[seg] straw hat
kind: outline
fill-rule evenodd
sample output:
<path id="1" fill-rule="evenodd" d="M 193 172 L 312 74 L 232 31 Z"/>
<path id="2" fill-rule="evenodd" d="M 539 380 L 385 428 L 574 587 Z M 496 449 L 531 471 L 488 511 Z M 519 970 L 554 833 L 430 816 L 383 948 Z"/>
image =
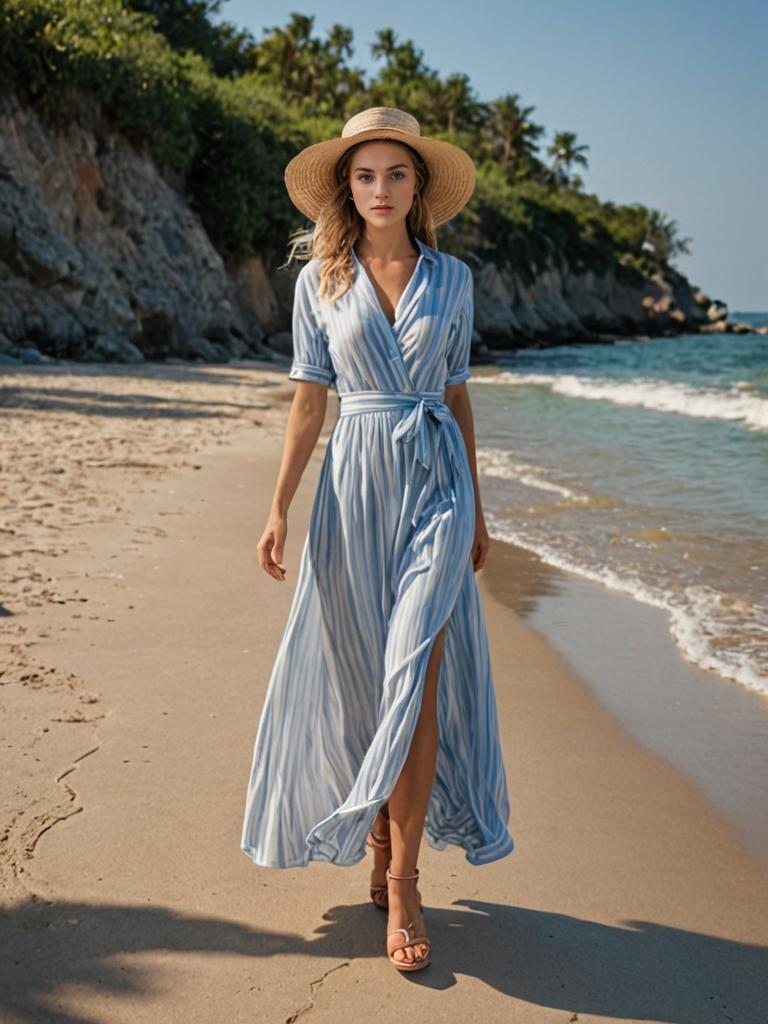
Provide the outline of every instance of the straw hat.
<path id="1" fill-rule="evenodd" d="M 334 173 L 335 165 L 344 152 L 357 143 L 372 139 L 388 139 L 408 144 L 422 156 L 429 170 L 429 181 L 424 195 L 432 213 L 436 225 L 448 221 L 464 207 L 474 191 L 476 178 L 474 163 L 467 153 L 450 143 L 422 136 L 417 119 L 401 109 L 388 107 L 372 107 L 356 114 L 347 121 L 339 137 L 310 145 L 298 153 L 285 167 L 284 178 L 287 190 L 294 205 L 312 221 L 316 221 L 322 209 L 338 186 Z"/>

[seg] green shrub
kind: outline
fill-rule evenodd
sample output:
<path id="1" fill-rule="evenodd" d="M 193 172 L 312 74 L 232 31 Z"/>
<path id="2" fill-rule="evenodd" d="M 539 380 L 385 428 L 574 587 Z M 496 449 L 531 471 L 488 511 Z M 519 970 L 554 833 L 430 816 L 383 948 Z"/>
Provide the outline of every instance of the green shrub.
<path id="1" fill-rule="evenodd" d="M 676 224 L 642 206 L 607 204 L 567 183 L 553 181 L 544 165 L 527 152 L 525 161 L 504 165 L 495 134 L 501 114 L 476 102 L 467 82 L 441 83 L 436 73 L 426 67 L 410 41 L 398 45 L 386 30 L 378 35 L 388 62 L 376 80 L 364 85 L 360 73 L 344 64 L 351 49 L 351 31 L 334 25 L 326 43 L 312 37 L 313 18 L 294 14 L 286 30 L 276 28 L 260 45 L 231 26 L 213 25 L 208 15 L 219 6 L 193 0 L 0 0 L 0 87 L 20 93 L 49 116 L 65 120 L 77 115 L 83 93 L 97 97 L 104 115 L 137 146 L 146 146 L 159 166 L 184 182 L 188 198 L 224 257 L 261 253 L 282 263 L 290 231 L 304 221 L 289 201 L 283 182 L 284 166 L 302 146 L 337 135 L 349 114 L 377 102 L 395 84 L 404 82 L 426 133 L 455 142 L 474 156 L 478 171 L 477 189 L 469 204 L 441 236 L 445 248 L 512 267 L 528 281 L 534 271 L 562 254 L 573 268 L 601 270 L 621 259 L 621 270 L 648 273 L 687 242 L 676 238 Z M 450 110 L 450 132 L 442 125 Z"/>

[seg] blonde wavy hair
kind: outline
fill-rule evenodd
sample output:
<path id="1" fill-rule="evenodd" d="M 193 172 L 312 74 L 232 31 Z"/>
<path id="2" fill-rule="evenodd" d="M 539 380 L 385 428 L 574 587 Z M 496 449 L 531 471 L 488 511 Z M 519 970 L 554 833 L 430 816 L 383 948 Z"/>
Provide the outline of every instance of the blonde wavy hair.
<path id="1" fill-rule="evenodd" d="M 401 146 L 408 151 L 413 161 L 417 184 L 412 204 L 406 218 L 406 225 L 411 238 L 417 238 L 432 249 L 437 249 L 435 226 L 431 211 L 424 197 L 429 180 L 429 170 L 421 155 L 406 143 L 386 138 L 380 140 L 367 139 L 347 149 L 338 162 L 335 169 L 336 187 L 330 199 L 319 215 L 314 228 L 309 231 L 300 231 L 291 236 L 292 249 L 287 262 L 294 256 L 308 260 L 314 258 L 322 259 L 318 297 L 334 302 L 346 293 L 352 285 L 354 276 L 352 248 L 363 235 L 364 221 L 348 194 L 350 189 L 349 172 L 350 162 L 355 151 L 370 142 L 381 141 Z"/>

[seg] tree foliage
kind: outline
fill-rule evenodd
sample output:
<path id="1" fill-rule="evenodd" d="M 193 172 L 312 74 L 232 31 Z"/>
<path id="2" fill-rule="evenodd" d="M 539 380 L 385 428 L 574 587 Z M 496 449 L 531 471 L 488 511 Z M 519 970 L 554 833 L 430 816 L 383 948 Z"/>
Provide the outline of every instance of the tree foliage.
<path id="1" fill-rule="evenodd" d="M 468 206 L 447 228 L 447 247 L 514 267 L 524 275 L 560 255 L 577 267 L 603 268 L 614 262 L 647 274 L 689 250 L 690 239 L 679 237 L 675 221 L 638 203 L 625 206 L 602 202 L 586 192 L 575 168 L 587 168 L 586 150 L 572 131 L 557 131 L 542 157 L 540 151 L 545 130 L 533 117 L 535 108 L 513 92 L 482 102 L 465 73 L 454 72 L 443 77 L 427 65 L 423 51 L 411 40 L 400 40 L 392 28 L 378 29 L 370 50 L 379 67 L 370 78 L 353 65 L 353 32 L 335 23 L 323 39 L 314 31 L 314 17 L 292 12 L 286 25 L 268 28 L 260 41 L 219 17 L 224 0 L 0 0 L 0 85 L 25 97 L 52 118 L 77 117 L 79 95 L 95 95 L 103 112 L 135 145 L 147 148 L 162 169 L 174 173 L 222 254 L 229 257 L 261 252 L 282 260 L 289 232 L 301 219 L 286 196 L 282 177 L 285 164 L 302 146 L 338 134 L 351 114 L 374 104 L 408 109 L 419 121 L 423 133 L 458 144 L 475 159 L 479 184 Z"/>

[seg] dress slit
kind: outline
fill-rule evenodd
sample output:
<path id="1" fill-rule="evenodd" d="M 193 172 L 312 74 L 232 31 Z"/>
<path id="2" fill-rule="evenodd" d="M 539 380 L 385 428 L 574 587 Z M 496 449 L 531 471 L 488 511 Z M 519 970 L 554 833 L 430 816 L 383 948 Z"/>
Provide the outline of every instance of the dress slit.
<path id="1" fill-rule="evenodd" d="M 396 773 L 394 781 L 396 784 L 404 767 L 411 750 L 414 735 L 422 709 L 423 703 L 424 688 L 426 683 L 426 676 L 432 654 L 437 637 L 442 629 L 446 628 L 446 635 L 443 642 L 443 647 L 436 684 L 436 709 L 438 749 L 440 744 L 440 730 L 439 726 L 441 693 L 440 680 L 446 653 L 445 649 L 448 629 L 453 612 L 453 607 L 440 626 L 434 630 L 429 646 L 422 654 L 426 654 L 423 671 L 419 673 L 417 710 L 411 716 L 413 723 L 409 738 L 406 744 L 406 752 L 399 769 Z M 391 798 L 391 789 L 388 797 L 385 802 Z"/>
<path id="2" fill-rule="evenodd" d="M 447 637 L 447 629 L 451 617 L 450 614 L 441 627 L 436 630 L 435 635 L 430 646 L 420 690 L 419 710 L 415 715 L 414 734 L 423 709 L 424 688 L 426 684 L 426 675 L 429 668 L 431 656 L 438 636 L 442 630 L 446 628 L 446 636 L 443 640 L 443 647 L 435 685 L 436 689 L 436 721 L 437 743 L 438 750 L 440 743 L 439 711 L 440 693 L 440 683 L 445 655 L 445 641 Z M 410 754 L 413 741 L 412 735 L 400 773 L 401 773 Z M 395 783 L 400 779 L 398 774 Z M 434 776 L 432 783 L 434 786 Z"/>

